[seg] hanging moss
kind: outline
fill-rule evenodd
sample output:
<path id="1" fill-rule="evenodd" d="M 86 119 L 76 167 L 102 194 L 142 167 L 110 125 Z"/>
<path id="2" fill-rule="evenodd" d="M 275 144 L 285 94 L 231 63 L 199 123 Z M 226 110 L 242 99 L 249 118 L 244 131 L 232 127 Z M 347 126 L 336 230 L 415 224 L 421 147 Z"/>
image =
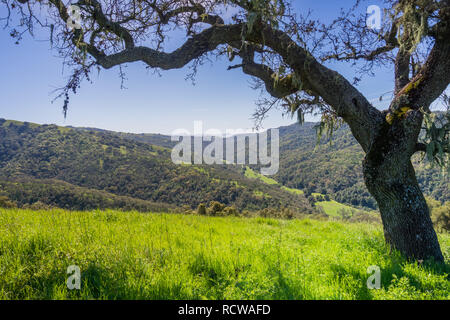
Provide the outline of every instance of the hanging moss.
<path id="1" fill-rule="evenodd" d="M 396 17 L 400 14 L 399 24 L 401 32 L 398 38 L 401 50 L 404 50 L 410 53 L 414 52 L 421 41 L 428 33 L 428 19 L 429 17 L 428 10 L 424 10 L 430 5 L 430 0 L 420 0 L 418 1 L 400 1 L 395 8 L 392 17 Z"/>

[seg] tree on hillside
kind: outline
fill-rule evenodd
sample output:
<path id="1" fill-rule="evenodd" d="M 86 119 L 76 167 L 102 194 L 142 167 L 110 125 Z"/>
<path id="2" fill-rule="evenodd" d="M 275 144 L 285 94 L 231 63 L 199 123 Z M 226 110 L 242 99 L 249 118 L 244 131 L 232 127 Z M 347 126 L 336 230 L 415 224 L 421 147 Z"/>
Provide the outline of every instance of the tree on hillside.
<path id="1" fill-rule="evenodd" d="M 134 62 L 143 62 L 147 67 L 156 71 L 181 68 L 191 63 L 194 74 L 198 64 L 212 55 L 226 55 L 230 60 L 230 69 L 239 69 L 255 79 L 255 87 L 264 88 L 270 95 L 258 103 L 256 117 L 264 117 L 267 110 L 274 106 L 284 107 L 288 112 L 297 113 L 300 120 L 306 112 L 318 111 L 322 113 L 322 128 L 331 130 L 343 119 L 364 151 L 363 169 L 366 186 L 378 203 L 384 227 L 385 241 L 409 257 L 418 259 L 431 258 L 443 262 L 443 256 L 431 221 L 428 207 L 416 180 L 410 157 L 417 152 L 424 151 L 428 157 L 443 165 L 448 165 L 449 137 L 447 124 L 437 125 L 430 116 L 430 105 L 444 93 L 450 81 L 450 0 L 385 0 L 384 22 L 376 29 L 367 27 L 367 14 L 355 14 L 362 5 L 360 0 L 331 23 L 326 25 L 309 17 L 307 9 L 300 15 L 294 13 L 290 4 L 282 0 L 79 0 L 72 8 L 61 0 L 2 0 L 7 9 L 8 17 L 4 21 L 11 31 L 11 36 L 20 41 L 22 34 L 37 27 L 49 27 L 49 41 L 64 59 L 64 63 L 72 67 L 73 73 L 62 94 L 66 111 L 70 93 L 77 91 L 82 80 L 87 78 L 96 69 L 108 69 Z M 359 61 L 355 65 L 355 72 L 369 73 L 376 66 L 390 67 L 394 74 L 395 86 L 389 108 L 383 111 L 377 109 L 356 89 L 357 76 L 353 83 L 326 66 L 330 61 L 337 62 Z M 185 42 L 177 49 L 171 52 L 164 51 L 166 37 L 173 29 L 184 30 Z M 419 134 L 425 122 L 428 134 L 425 141 L 419 141 Z"/>

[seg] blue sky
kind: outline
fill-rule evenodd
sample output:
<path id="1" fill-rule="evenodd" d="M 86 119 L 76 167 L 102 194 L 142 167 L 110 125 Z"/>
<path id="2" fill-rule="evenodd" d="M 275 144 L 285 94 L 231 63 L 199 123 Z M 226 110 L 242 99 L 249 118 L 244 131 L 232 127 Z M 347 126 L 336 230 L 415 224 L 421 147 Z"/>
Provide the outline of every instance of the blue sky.
<path id="1" fill-rule="evenodd" d="M 251 116 L 255 108 L 254 102 L 259 96 L 259 92 L 251 89 L 249 84 L 250 78 L 238 70 L 227 71 L 228 61 L 222 60 L 214 61 L 212 65 L 208 63 L 199 68 L 195 86 L 184 78 L 189 72 L 188 68 L 163 72 L 161 77 L 150 72 L 141 63 L 129 64 L 125 70 L 128 79 L 124 85 L 129 89 L 121 90 L 118 69 L 102 70 L 99 76 L 93 75 L 93 84 L 85 82 L 76 96 L 72 96 L 67 119 L 62 116 L 62 101 L 51 102 L 54 97 L 53 90 L 63 85 L 68 73 L 64 72 L 61 61 L 51 49 L 45 35 L 33 39 L 28 36 L 17 46 L 9 36 L 8 30 L 0 29 L 0 42 L 2 46 L 0 53 L 0 65 L 2 72 L 0 79 L 0 90 L 2 97 L 0 104 L 0 118 L 41 123 L 54 123 L 60 125 L 86 126 L 126 132 L 169 133 L 178 128 L 193 130 L 193 122 L 201 119 L 204 123 L 204 128 L 233 129 L 248 129 L 253 127 Z M 376 78 L 365 77 L 359 88 L 370 99 L 375 99 L 382 93 L 392 90 L 393 84 L 392 73 L 387 70 L 378 70 Z M 335 17 L 339 13 L 339 8 L 351 1 L 317 0 L 295 0 L 296 9 L 312 8 L 314 15 L 328 19 Z M 282 118 L 280 111 L 274 111 L 263 124 L 264 128 L 276 127 L 293 123 L 292 118 Z M 353 72 L 348 66 L 341 65 L 332 67 L 342 73 L 350 80 L 353 76 Z M 4 14 L 4 9 L 0 6 L 0 13 Z"/>

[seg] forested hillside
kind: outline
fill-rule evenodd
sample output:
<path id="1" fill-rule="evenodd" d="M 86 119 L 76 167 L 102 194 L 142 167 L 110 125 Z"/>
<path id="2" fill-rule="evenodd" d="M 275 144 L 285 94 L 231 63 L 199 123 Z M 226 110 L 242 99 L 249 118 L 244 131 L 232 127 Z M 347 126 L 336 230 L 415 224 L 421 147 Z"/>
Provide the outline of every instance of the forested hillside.
<path id="1" fill-rule="evenodd" d="M 265 208 L 288 208 L 304 213 L 314 212 L 313 208 L 303 195 L 290 192 L 277 185 L 269 185 L 257 179 L 246 178 L 243 172 L 243 168 L 234 166 L 204 166 L 174 165 L 170 158 L 170 149 L 124 138 L 117 134 L 99 130 L 77 130 L 50 125 L 40 125 L 0 120 L 0 181 L 17 183 L 15 188 L 6 183 L 0 184 L 1 188 L 0 192 L 22 205 L 26 202 L 30 203 L 36 199 L 36 188 L 40 187 L 42 196 L 39 200 L 68 209 L 67 201 L 50 198 L 48 188 L 43 188 L 42 184 L 49 185 L 49 181 L 62 181 L 85 189 L 85 194 L 89 195 L 88 189 L 100 190 L 109 194 L 153 202 L 196 208 L 201 203 L 209 203 L 216 201 L 229 206 L 233 205 L 240 210 L 257 210 Z M 73 209 L 87 208 L 92 207 L 92 198 L 85 204 L 80 204 L 79 199 Z M 52 188 L 63 188 L 64 184 L 53 184 Z M 78 189 L 72 188 L 78 195 L 83 193 Z M 144 204 L 133 204 L 134 207 Z"/>
<path id="2" fill-rule="evenodd" d="M 343 127 L 335 132 L 331 142 L 325 139 L 318 144 L 314 123 L 296 124 L 280 128 L 280 168 L 278 174 L 273 177 L 279 184 L 268 183 L 247 173 L 245 167 L 226 165 L 205 166 L 175 165 L 170 158 L 170 147 L 174 145 L 168 136 L 156 134 L 141 134 L 119 133 L 91 128 L 60 127 L 53 125 L 39 125 L 14 121 L 0 120 L 0 195 L 6 195 L 21 206 L 39 201 L 49 205 L 80 210 L 94 208 L 121 208 L 144 210 L 151 208 L 164 208 L 163 204 L 194 209 L 201 203 L 209 204 L 214 200 L 229 206 L 233 205 L 239 210 L 259 210 L 265 208 L 290 208 L 303 213 L 315 212 L 314 203 L 318 197 L 365 209 L 377 209 L 376 202 L 365 188 L 362 178 L 361 162 L 363 153 L 347 128 Z M 417 156 L 415 163 L 418 179 L 426 195 L 442 202 L 450 200 L 449 179 L 436 168 L 431 168 Z"/>
<path id="3" fill-rule="evenodd" d="M 364 184 L 361 165 L 364 156 L 361 148 L 352 135 L 348 127 L 344 126 L 333 133 L 331 140 L 324 137 L 319 144 L 315 127 L 316 123 L 307 122 L 302 125 L 294 124 L 280 128 L 280 167 L 277 175 L 272 177 L 281 184 L 291 188 L 302 190 L 307 197 L 318 193 L 326 195 L 339 202 L 353 206 L 371 209 L 376 209 L 377 205 L 375 200 L 369 193 Z M 419 184 L 426 195 L 442 202 L 450 201 L 450 181 L 448 177 L 442 174 L 439 168 L 431 168 L 427 161 L 422 161 L 422 155 L 416 154 L 414 163 Z M 119 134 L 125 138 L 157 145 L 170 147 L 174 145 L 168 136 L 149 134 Z"/>
<path id="4" fill-rule="evenodd" d="M 280 170 L 274 178 L 286 186 L 304 190 L 306 195 L 313 193 L 327 194 L 338 202 L 375 209 L 377 204 L 364 185 L 361 164 L 364 156 L 361 148 L 353 137 L 347 126 L 342 127 L 333 134 L 331 141 L 324 139 L 318 146 L 316 132 L 313 123 L 307 123 L 301 126 L 297 124 L 280 128 Z M 418 182 L 426 195 L 442 202 L 450 200 L 449 175 L 443 175 L 438 168 L 431 168 L 425 160 L 421 162 L 422 156 L 417 154 L 414 161 Z"/>

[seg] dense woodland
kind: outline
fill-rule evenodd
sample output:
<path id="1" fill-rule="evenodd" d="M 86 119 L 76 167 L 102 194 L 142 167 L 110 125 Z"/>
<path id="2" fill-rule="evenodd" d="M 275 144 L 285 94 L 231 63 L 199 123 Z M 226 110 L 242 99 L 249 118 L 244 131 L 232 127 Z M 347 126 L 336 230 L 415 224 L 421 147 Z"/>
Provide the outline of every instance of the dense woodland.
<path id="1" fill-rule="evenodd" d="M 306 122 L 303 126 L 293 125 L 280 128 L 280 169 L 275 179 L 287 186 L 304 190 L 305 194 L 318 193 L 326 194 L 339 202 L 371 209 L 377 209 L 377 204 L 366 188 L 363 181 L 361 166 L 363 155 L 361 148 L 356 142 L 347 126 L 344 126 L 333 133 L 331 139 L 323 139 L 318 145 L 315 124 Z M 422 159 L 421 155 L 417 153 L 414 163 L 419 184 L 426 195 L 442 202 L 450 201 L 450 181 L 448 175 L 443 174 L 438 167 L 431 168 L 429 163 Z"/>
<path id="2" fill-rule="evenodd" d="M 22 178 L 12 181 L 0 180 L 0 207 L 14 208 L 15 207 L 27 208 L 35 210 L 41 210 L 54 208 L 58 208 L 84 211 L 98 209 L 118 209 L 126 211 L 136 210 L 142 212 L 160 212 L 175 211 L 178 209 L 173 205 L 152 202 L 125 196 L 118 196 L 104 191 L 79 187 L 62 181 L 51 179 L 41 179 Z"/>
<path id="3" fill-rule="evenodd" d="M 96 130 L 77 130 L 49 125 L 39 126 L 27 123 L 22 123 L 0 120 L 0 180 L 17 183 L 15 189 L 9 184 L 2 184 L 1 191 L 21 205 L 35 201 L 34 195 L 42 191 L 32 189 L 43 189 L 42 185 L 49 185 L 48 181 L 62 181 L 82 188 L 100 190 L 109 194 L 142 200 L 179 206 L 187 206 L 195 210 L 200 203 L 209 203 L 216 201 L 228 206 L 234 205 L 238 210 L 257 210 L 265 208 L 288 208 L 305 213 L 311 213 L 315 210 L 303 195 L 290 193 L 276 185 L 268 185 L 256 179 L 249 179 L 242 174 L 242 168 L 217 165 L 213 166 L 174 165 L 170 158 L 170 149 L 124 138 L 117 134 Z M 52 205 L 68 208 L 67 201 L 57 201 L 46 196 L 39 200 Z M 75 203 L 73 209 L 92 207 L 92 199 L 88 199 L 85 204 Z M 56 183 L 52 188 L 60 189 L 67 185 Z M 104 200 L 98 200 L 99 207 L 103 207 Z M 46 180 L 41 184 L 36 184 L 36 180 Z M 23 195 L 19 195 L 21 188 L 17 186 L 22 186 Z M 78 189 L 73 190 L 77 193 L 84 193 Z M 27 185 L 20 182 L 27 181 Z M 47 190 L 46 194 L 53 193 Z"/>
<path id="4" fill-rule="evenodd" d="M 307 197 L 314 193 L 321 193 L 339 202 L 358 207 L 369 209 L 377 209 L 376 201 L 369 193 L 363 182 L 361 164 L 363 153 L 347 126 L 340 127 L 330 138 L 325 137 L 318 141 L 316 129 L 316 123 L 309 122 L 302 125 L 296 124 L 280 128 L 280 170 L 274 178 L 283 185 L 304 191 Z M 423 157 L 423 155 L 417 154 L 414 163 L 419 184 L 426 195 L 443 203 L 450 200 L 450 181 L 448 175 L 443 174 L 440 168 L 431 166 Z M 116 133 L 122 137 L 140 142 L 144 142 L 169 148 L 175 143 L 170 141 L 170 137 L 157 134 L 138 134 Z"/>
<path id="5" fill-rule="evenodd" d="M 358 207 L 369 209 L 377 209 L 376 201 L 369 193 L 363 182 L 361 164 L 363 153 L 347 126 L 340 127 L 330 138 L 325 137 L 318 141 L 315 123 L 294 124 L 280 128 L 280 170 L 274 178 L 283 185 L 304 191 L 307 197 L 314 193 L 321 193 L 339 202 Z M 419 184 L 426 195 L 443 203 L 450 200 L 450 181 L 448 175 L 443 174 L 440 168 L 431 166 L 423 157 L 423 155 L 417 154 L 414 163 Z M 171 148 L 174 144 L 168 136 L 152 134 L 135 134 L 117 133 L 122 137 L 138 141 Z"/>

